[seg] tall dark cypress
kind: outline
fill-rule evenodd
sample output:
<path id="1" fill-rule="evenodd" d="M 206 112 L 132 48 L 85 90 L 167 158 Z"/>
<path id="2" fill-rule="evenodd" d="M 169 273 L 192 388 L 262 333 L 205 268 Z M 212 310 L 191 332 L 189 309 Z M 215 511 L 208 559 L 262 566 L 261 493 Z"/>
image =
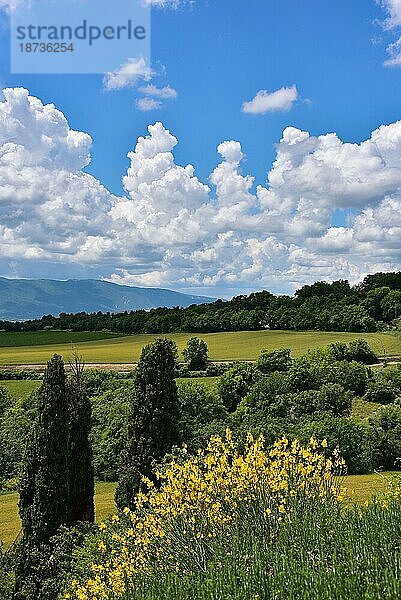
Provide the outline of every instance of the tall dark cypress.
<path id="1" fill-rule="evenodd" d="M 166 339 L 158 339 L 153 343 L 146 346 L 142 352 L 136 373 L 134 391 L 131 401 L 126 451 L 122 459 L 119 482 L 116 492 L 116 504 L 120 510 L 127 506 L 132 508 L 134 497 L 140 488 L 142 475 L 152 478 L 152 467 L 155 462 L 159 462 L 171 449 L 173 445 L 179 443 L 179 432 L 178 428 L 179 412 L 179 404 L 175 378 L 177 350 L 173 341 Z"/>
<path id="2" fill-rule="evenodd" d="M 94 476 L 92 447 L 90 441 L 91 417 L 91 404 L 85 388 L 84 377 L 84 366 L 82 361 L 75 355 L 71 363 L 72 376 L 68 383 L 68 389 L 70 416 L 69 447 L 69 497 L 70 503 L 68 525 L 75 525 L 78 521 L 94 522 Z"/>
<path id="3" fill-rule="evenodd" d="M 39 391 L 37 420 L 26 452 L 25 471 L 21 481 L 19 509 L 23 530 L 22 546 L 19 567 L 17 571 L 16 598 L 37 598 L 40 581 L 35 581 L 35 561 L 42 545 L 47 543 L 61 525 L 68 523 L 69 501 L 69 406 L 64 365 L 61 356 L 55 355 L 48 363 L 43 382 Z"/>

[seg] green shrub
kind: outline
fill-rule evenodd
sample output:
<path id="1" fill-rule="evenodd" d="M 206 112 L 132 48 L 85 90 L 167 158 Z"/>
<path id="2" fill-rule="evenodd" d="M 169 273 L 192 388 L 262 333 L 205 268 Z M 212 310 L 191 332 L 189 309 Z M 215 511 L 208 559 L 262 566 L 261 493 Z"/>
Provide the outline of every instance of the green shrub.
<path id="1" fill-rule="evenodd" d="M 291 349 L 278 349 L 280 350 L 272 351 L 262 350 L 256 364 L 258 370 L 265 374 L 270 374 L 276 371 L 280 371 L 284 372 L 288 371 L 292 364 L 291 353 Z"/>
<path id="2" fill-rule="evenodd" d="M 259 373 L 254 365 L 245 363 L 236 363 L 220 377 L 217 385 L 218 391 L 224 405 L 229 412 L 234 412 L 240 402 L 246 395 L 252 386 L 257 380 L 259 377 Z"/>
<path id="3" fill-rule="evenodd" d="M 206 369 L 208 360 L 208 348 L 206 342 L 196 337 L 193 337 L 188 340 L 186 347 L 183 351 L 184 360 L 188 363 L 188 369 L 191 371 L 201 371 Z"/>
<path id="4" fill-rule="evenodd" d="M 374 431 L 375 438 L 376 458 L 377 465 L 383 468 L 392 469 L 400 467 L 401 449 L 401 407 L 389 405 L 377 411 L 370 417 L 369 421 Z"/>
<path id="5" fill-rule="evenodd" d="M 216 391 L 200 383 L 191 382 L 180 386 L 178 390 L 178 395 L 181 417 L 179 423 L 181 434 L 181 438 L 188 446 L 190 450 L 197 450 L 196 444 L 192 441 L 197 438 L 201 429 L 215 421 L 223 421 L 227 419 L 228 415 L 227 411 L 221 399 Z"/>

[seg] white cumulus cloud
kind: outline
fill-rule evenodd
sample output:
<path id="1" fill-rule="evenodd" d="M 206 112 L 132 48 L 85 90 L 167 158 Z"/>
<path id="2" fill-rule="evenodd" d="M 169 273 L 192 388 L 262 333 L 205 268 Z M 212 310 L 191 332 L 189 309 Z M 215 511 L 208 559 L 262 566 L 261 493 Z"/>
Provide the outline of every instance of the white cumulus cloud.
<path id="1" fill-rule="evenodd" d="M 141 111 L 145 112 L 159 109 L 162 107 L 162 103 L 160 100 L 156 100 L 152 98 L 147 97 L 143 98 L 137 99 L 136 103 L 136 107 Z"/>
<path id="2" fill-rule="evenodd" d="M 260 90 L 252 100 L 243 104 L 242 109 L 243 112 L 251 114 L 265 114 L 269 112 L 280 111 L 289 111 L 292 107 L 294 103 L 298 98 L 298 94 L 297 87 L 294 85 L 290 87 L 283 87 L 273 92 L 269 92 L 265 90 Z"/>
<path id="3" fill-rule="evenodd" d="M 142 56 L 138 58 L 130 58 L 114 72 L 109 72 L 105 74 L 103 82 L 104 88 L 108 91 L 121 89 L 135 86 L 141 81 L 150 81 L 154 74 L 154 72 Z"/>
<path id="4" fill-rule="evenodd" d="M 198 178 L 192 164 L 176 164 L 174 153 L 178 140 L 160 121 L 149 126 L 147 135 L 140 137 L 129 155 L 130 165 L 123 179 L 125 195 L 114 197 L 98 180 L 83 170 L 90 162 L 91 138 L 85 133 L 72 130 L 65 116 L 51 104 L 45 105 L 22 88 L 4 90 L 4 100 L 0 102 L 0 275 L 51 275 L 103 277 L 121 283 L 170 287 L 219 295 L 266 287 L 276 291 L 290 291 L 299 285 L 319 279 L 348 278 L 355 282 L 369 271 L 400 269 L 401 262 L 401 121 L 380 127 L 361 143 L 344 143 L 334 132 L 316 136 L 292 127 L 286 128 L 277 146 L 276 158 L 267 175 L 266 183 L 254 188 L 254 177 L 245 171 L 244 150 L 238 141 L 227 140 L 218 145 L 219 160 L 207 184 Z M 349 214 L 345 224 L 333 226 L 334 212 Z"/>
<path id="5" fill-rule="evenodd" d="M 143 93 L 144 95 L 162 99 L 173 99 L 177 97 L 177 91 L 169 86 L 167 86 L 160 88 L 154 85 L 150 84 L 139 88 L 139 92 Z"/>

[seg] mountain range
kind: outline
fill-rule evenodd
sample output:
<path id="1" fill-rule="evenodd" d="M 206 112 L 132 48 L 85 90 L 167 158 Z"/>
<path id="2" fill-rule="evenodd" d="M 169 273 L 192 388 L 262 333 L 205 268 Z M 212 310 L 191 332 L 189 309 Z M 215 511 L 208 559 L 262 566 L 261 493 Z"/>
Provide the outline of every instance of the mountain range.
<path id="1" fill-rule="evenodd" d="M 133 287 L 120 285 L 105 281 L 88 279 L 84 280 L 70 280 L 64 281 L 44 279 L 37 280 L 0 278 L 0 320 L 19 320 L 39 318 L 49 314 L 57 317 L 60 313 L 97 312 L 118 312 L 161 307 L 186 307 L 192 304 L 198 304 L 212 302 L 216 299 L 186 294 L 166 289 Z"/>

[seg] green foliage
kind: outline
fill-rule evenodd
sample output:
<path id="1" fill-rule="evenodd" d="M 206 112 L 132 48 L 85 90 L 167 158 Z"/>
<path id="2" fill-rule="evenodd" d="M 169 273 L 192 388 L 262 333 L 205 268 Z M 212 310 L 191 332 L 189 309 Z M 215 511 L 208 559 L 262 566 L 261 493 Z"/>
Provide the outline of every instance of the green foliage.
<path id="1" fill-rule="evenodd" d="M 116 492 L 116 503 L 120 510 L 127 506 L 132 507 L 134 495 L 140 489 L 142 476 L 152 477 L 152 465 L 160 461 L 166 453 L 170 451 L 172 446 L 179 443 L 179 407 L 177 389 L 175 379 L 177 350 L 174 342 L 167 339 L 159 339 L 143 349 L 136 373 L 134 390 L 130 403 L 130 412 L 128 422 L 127 447 L 122 457 L 122 466 L 120 472 L 119 482 Z"/>
<path id="2" fill-rule="evenodd" d="M 132 380 L 115 382 L 115 380 L 109 380 L 109 389 L 92 398 L 92 416 L 93 420 L 91 437 L 93 445 L 95 475 L 97 479 L 108 481 L 116 481 L 118 477 L 118 461 L 127 441 L 127 425 L 130 405 L 129 400 L 132 396 L 134 383 Z"/>
<path id="3" fill-rule="evenodd" d="M 348 348 L 348 360 L 355 361 L 365 364 L 369 365 L 374 364 L 378 362 L 378 357 L 372 350 L 366 340 L 362 339 L 350 341 Z"/>
<path id="4" fill-rule="evenodd" d="M 226 420 L 228 416 L 227 411 L 221 399 L 215 389 L 211 389 L 203 384 L 190 382 L 180 386 L 178 390 L 178 394 L 181 418 L 179 423 L 181 434 L 181 438 L 187 445 L 189 449 L 196 452 L 199 432 L 202 438 L 204 435 L 204 427 L 212 423 Z"/>
<path id="5" fill-rule="evenodd" d="M 7 409 L 11 407 L 13 403 L 11 398 L 8 392 L 4 387 L 0 386 L 0 419 L 3 417 Z"/>
<path id="6" fill-rule="evenodd" d="M 219 378 L 218 385 L 218 391 L 221 399 L 224 405 L 229 412 L 234 412 L 240 402 L 246 395 L 252 386 L 257 380 L 259 377 L 259 372 L 254 365 L 245 363 L 237 363 L 230 368 Z"/>
<path id="7" fill-rule="evenodd" d="M 68 493 L 69 511 L 67 525 L 74 525 L 79 522 L 85 522 L 94 523 L 94 475 L 92 447 L 90 442 L 91 424 L 91 405 L 85 385 L 83 362 L 76 356 L 71 364 L 72 376 L 68 382 L 67 392 L 69 407 L 68 463 L 67 467 L 69 476 L 68 485 Z"/>
<path id="8" fill-rule="evenodd" d="M 13 596 L 14 589 L 15 583 L 15 574 L 14 572 L 16 559 L 15 552 L 10 552 L 12 551 L 5 552 L 2 545 L 0 540 L 0 600 L 12 600 Z"/>
<path id="9" fill-rule="evenodd" d="M 374 431 L 376 443 L 376 461 L 379 466 L 383 468 L 391 469 L 395 467 L 400 468 L 401 448 L 401 407 L 389 405 L 377 411 L 370 417 L 369 421 Z"/>
<path id="10" fill-rule="evenodd" d="M 54 598 L 51 594 L 47 596 L 46 579 L 42 569 L 49 567 L 54 553 L 54 548 L 51 539 L 62 525 L 73 525 L 80 521 L 94 521 L 93 494 L 94 490 L 91 448 L 88 439 L 90 424 L 90 406 L 83 384 L 82 367 L 77 359 L 73 367 L 73 377 L 67 385 L 64 364 L 61 357 L 55 354 L 48 363 L 42 385 L 37 394 L 37 415 L 27 448 L 24 473 L 21 479 L 19 507 L 23 530 L 23 536 L 20 547 L 16 583 L 16 599 L 21 600 L 35 600 L 39 598 Z M 47 553 L 49 560 L 43 564 L 43 558 Z"/>
<path id="11" fill-rule="evenodd" d="M 25 380 L 38 380 L 42 378 L 42 373 L 36 370 L 30 369 L 18 370 L 4 369 L 0 369 L 0 381 Z"/>
<path id="12" fill-rule="evenodd" d="M 381 302 L 381 305 L 383 313 L 383 320 L 386 322 L 390 322 L 395 319 L 401 317 L 401 291 L 397 290 L 392 290 L 385 296 Z"/>
<path id="13" fill-rule="evenodd" d="M 320 281 L 303 287 L 297 291 L 294 298 L 287 296 L 275 296 L 267 291 L 238 296 L 229 301 L 221 301 L 181 308 L 142 310 L 113 314 L 92 313 L 62 314 L 58 317 L 47 315 L 39 319 L 23 322 L 0 321 L 0 328 L 5 330 L 3 335 L 5 347 L 19 343 L 18 338 L 10 338 L 13 332 L 21 332 L 27 341 L 31 332 L 44 343 L 76 342 L 85 340 L 106 338 L 121 333 L 129 334 L 140 333 L 158 333 L 187 332 L 196 333 L 261 330 L 266 328 L 275 329 L 366 332 L 377 331 L 381 327 L 379 323 L 383 318 L 389 323 L 400 315 L 401 273 L 396 272 L 387 274 L 379 273 L 369 276 L 359 286 L 351 287 L 348 281 L 341 280 L 330 283 Z M 387 288 L 387 293 L 380 292 L 376 298 L 369 294 L 376 288 Z"/>
<path id="14" fill-rule="evenodd" d="M 356 474 L 369 473 L 376 467 L 373 431 L 367 424 L 358 422 L 346 417 L 337 417 L 327 412 L 326 414 L 318 415 L 315 418 L 301 421 L 296 424 L 291 431 L 291 435 L 299 438 L 302 442 L 307 443 L 312 436 L 321 441 L 326 438 L 329 450 L 333 451 L 338 447 L 346 463 L 349 473 Z"/>
<path id="15" fill-rule="evenodd" d="M 368 376 L 366 368 L 361 364 L 355 361 L 348 362 L 346 361 L 340 361 L 334 365 L 332 371 L 329 375 L 327 382 L 339 383 L 344 389 L 352 392 L 356 395 L 363 395 L 366 391 L 368 380 Z"/>
<path id="16" fill-rule="evenodd" d="M 47 367 L 42 385 L 39 391 L 38 404 L 38 419 L 27 452 L 26 470 L 21 481 L 20 500 L 20 513 L 27 545 L 33 543 L 37 546 L 48 541 L 55 533 L 60 525 L 68 521 L 67 510 L 68 484 L 69 480 L 68 469 L 68 450 L 69 424 L 70 418 L 64 365 L 60 356 L 54 355 Z"/>
<path id="17" fill-rule="evenodd" d="M 387 381 L 380 377 L 368 383 L 368 388 L 363 398 L 365 401 L 377 403 L 382 404 L 389 404 L 394 403 L 398 395 L 399 391 L 397 387 L 390 381 Z"/>
<path id="18" fill-rule="evenodd" d="M 206 342 L 196 337 L 193 337 L 188 340 L 186 347 L 183 351 L 184 360 L 188 363 L 188 369 L 191 371 L 200 371 L 206 369 L 207 365 L 208 357 L 208 348 Z"/>
<path id="19" fill-rule="evenodd" d="M 289 520 L 283 520 L 274 538 L 254 533 L 254 516 L 251 511 L 244 515 L 232 537 L 229 550 L 223 538 L 215 541 L 212 554 L 204 568 L 193 568 L 189 571 L 171 573 L 171 565 L 167 564 L 159 572 L 136 578 L 136 586 L 124 595 L 125 600 L 212 600 L 259 600 L 263 599 L 288 600 L 360 600 L 399 600 L 401 593 L 401 582 L 399 576 L 399 542 L 401 534 L 401 503 L 392 499 L 386 508 L 377 503 L 370 503 L 368 508 L 351 507 L 345 510 L 343 506 L 329 506 L 316 502 L 300 511 Z M 88 574 L 94 550 L 99 540 L 94 535 L 88 537 L 87 544 L 75 552 L 72 573 L 84 578 Z M 182 547 L 186 544 L 185 534 L 182 534 Z"/>
<path id="20" fill-rule="evenodd" d="M 263 412 L 267 415 L 276 418 L 286 417 L 288 412 L 288 406 L 284 396 L 292 391 L 287 373 L 275 372 L 268 376 L 263 376 L 254 384 L 245 398 L 239 405 L 238 410 L 240 414 L 250 410 Z"/>
<path id="21" fill-rule="evenodd" d="M 270 374 L 276 371 L 285 372 L 289 370 L 292 364 L 291 353 L 290 349 L 282 349 L 270 352 L 266 350 L 262 350 L 261 354 L 258 359 L 256 365 L 258 370 L 265 374 Z"/>
<path id="22" fill-rule="evenodd" d="M 42 544 L 39 548 L 33 547 L 30 554 L 31 566 L 30 577 L 25 579 L 23 592 L 18 592 L 17 597 L 25 597 L 34 600 L 56 600 L 64 588 L 64 583 L 67 578 L 71 568 L 75 553 L 86 543 L 86 539 L 90 536 L 94 529 L 91 524 L 82 522 L 74 527 L 61 526 L 54 536 L 46 544 Z M 6 598 L 11 600 L 12 596 Z"/>
<path id="23" fill-rule="evenodd" d="M 36 403 L 38 395 L 36 391 L 26 401 L 20 400 L 5 410 L 4 414 L 0 418 L 0 478 L 7 479 L 18 477 L 21 473 L 23 465 L 23 460 L 26 442 L 29 436 L 36 413 Z"/>
<path id="24" fill-rule="evenodd" d="M 27 450 L 25 462 L 25 471 L 21 480 L 19 509 L 23 530 L 23 535 L 16 581 L 17 598 L 32 600 L 39 595 L 41 582 L 35 575 L 36 566 L 41 546 L 48 543 L 61 525 L 69 522 L 69 470 L 68 453 L 69 423 L 70 419 L 64 365 L 60 356 L 54 355 L 47 367 L 38 397 L 38 417 Z"/>
<path id="25" fill-rule="evenodd" d="M 354 361 L 369 365 L 374 364 L 379 362 L 378 356 L 373 351 L 365 340 L 361 338 L 361 339 L 352 340 L 348 346 L 346 343 L 338 342 L 333 343 L 328 346 L 330 355 L 337 361 Z"/>

